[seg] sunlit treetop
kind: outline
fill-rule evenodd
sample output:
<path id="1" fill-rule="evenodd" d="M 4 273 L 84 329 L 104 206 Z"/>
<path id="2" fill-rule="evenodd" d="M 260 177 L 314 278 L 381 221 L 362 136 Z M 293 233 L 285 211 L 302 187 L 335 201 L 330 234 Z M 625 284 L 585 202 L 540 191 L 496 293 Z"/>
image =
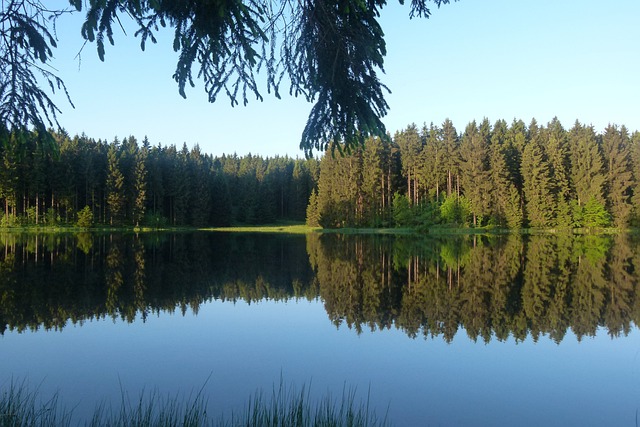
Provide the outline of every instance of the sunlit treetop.
<path id="1" fill-rule="evenodd" d="M 305 97 L 313 106 L 301 138 L 300 147 L 308 156 L 315 150 L 323 151 L 328 148 L 349 152 L 370 136 L 387 136 L 381 119 L 389 109 L 383 95 L 390 90 L 379 80 L 378 72 L 382 72 L 386 50 L 383 31 L 378 21 L 385 0 L 116 0 L 70 0 L 70 9 L 50 9 L 38 0 L 4 1 L 0 19 L 0 67 L 2 71 L 0 83 L 0 120 L 7 129 L 34 126 L 40 129 L 57 123 L 58 108 L 38 83 L 36 76 L 42 76 L 52 90 L 66 90 L 63 81 L 46 67 L 56 46 L 56 40 L 51 29 L 57 17 L 65 13 L 84 12 L 86 17 L 81 30 L 82 37 L 96 45 L 100 59 L 105 60 L 107 43 L 114 45 L 113 33 L 119 29 L 124 19 L 132 19 L 138 27 L 135 33 L 143 50 L 148 42 L 156 43 L 156 34 L 163 26 L 174 30 L 173 49 L 180 54 L 173 77 L 180 93 L 185 98 L 187 85 L 194 86 L 194 79 L 202 79 L 210 102 L 215 102 L 220 94 L 226 95 L 233 106 L 247 103 L 252 96 L 262 101 L 264 91 L 280 98 L 282 87 L 287 86 L 290 95 Z M 428 3 L 447 4 L 451 0 L 411 0 L 409 17 L 430 17 Z M 258 85 L 257 76 L 266 73 L 266 87 Z"/>

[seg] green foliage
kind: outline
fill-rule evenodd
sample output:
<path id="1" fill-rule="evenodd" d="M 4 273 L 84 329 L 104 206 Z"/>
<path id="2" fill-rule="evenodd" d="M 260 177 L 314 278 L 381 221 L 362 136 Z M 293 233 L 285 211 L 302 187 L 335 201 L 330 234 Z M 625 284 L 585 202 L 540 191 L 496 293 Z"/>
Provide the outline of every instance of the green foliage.
<path id="1" fill-rule="evenodd" d="M 84 40 L 96 43 L 98 57 L 104 62 L 107 42 L 114 45 L 114 30 L 122 27 L 122 20 L 129 17 L 136 28 L 135 35 L 140 37 L 140 46 L 143 51 L 148 41 L 155 43 L 158 28 L 168 26 L 174 30 L 173 49 L 179 55 L 173 76 L 181 96 L 186 97 L 186 86 L 194 86 L 194 78 L 202 78 L 209 102 L 215 102 L 220 93 L 227 94 L 233 107 L 241 101 L 246 106 L 252 93 L 259 100 L 263 99 L 257 76 L 260 70 L 266 73 L 266 90 L 280 99 L 280 83 L 290 82 L 290 93 L 314 103 L 302 135 L 300 146 L 310 158 L 314 149 L 322 151 L 329 147 L 348 152 L 361 145 L 368 136 L 387 137 L 381 119 L 389 108 L 383 96 L 388 90 L 377 75 L 383 69 L 386 46 L 379 20 L 380 11 L 387 3 L 382 0 L 363 3 L 359 0 L 333 1 L 328 5 L 319 1 L 274 3 L 264 0 L 231 1 L 223 3 L 194 0 L 141 1 L 137 0 L 111 0 L 86 2 L 71 0 L 71 4 L 79 13 L 85 7 L 85 21 L 79 31 Z M 32 124 L 44 131 L 44 118 L 53 125 L 58 108 L 38 84 L 45 81 L 51 89 L 66 91 L 63 81 L 47 67 L 57 43 L 54 32 L 48 30 L 67 9 L 46 8 L 41 2 L 19 0 L 9 2 L 0 14 L 2 35 L 0 51 L 13 53 L 2 55 L 0 62 L 2 95 L 0 122 L 6 129 L 27 128 Z M 411 16 L 429 16 L 428 0 L 412 0 Z M 432 0 L 439 6 L 450 0 Z"/>
<path id="2" fill-rule="evenodd" d="M 4 1 L 0 13 L 0 53 L 0 67 L 1 71 L 0 76 L 0 128 L 25 130 L 34 127 L 40 132 L 48 144 L 53 142 L 46 130 L 48 126 L 58 125 L 57 115 L 60 111 L 46 91 L 41 86 L 48 87 L 54 95 L 56 90 L 63 92 L 71 104 L 65 84 L 52 70 L 47 64 L 53 57 L 53 49 L 57 46 L 55 32 L 50 31 L 49 26 L 59 16 L 64 13 L 63 9 L 51 10 L 39 1 Z"/>
<path id="3" fill-rule="evenodd" d="M 403 194 L 395 193 L 393 200 L 393 216 L 396 227 L 405 227 L 412 226 L 414 221 L 414 215 L 411 208 L 408 198 Z"/>
<path id="4" fill-rule="evenodd" d="M 572 203 L 573 219 L 573 226 L 578 228 L 583 227 L 589 228 L 606 227 L 611 224 L 611 215 L 606 210 L 602 202 L 598 201 L 595 197 L 591 197 L 584 206 L 579 206 L 576 200 Z"/>
<path id="5" fill-rule="evenodd" d="M 447 224 L 468 225 L 468 219 L 471 214 L 471 207 L 469 201 L 463 196 L 458 197 L 454 195 L 445 197 L 445 198 L 440 206 L 440 213 L 443 223 Z"/>
<path id="6" fill-rule="evenodd" d="M 320 227 L 320 216 L 318 208 L 318 201 L 316 189 L 312 190 L 306 212 L 306 224 L 311 227 Z"/>
<path id="7" fill-rule="evenodd" d="M 606 211 L 605 206 L 594 197 L 591 197 L 584 207 L 582 213 L 583 227 L 605 227 L 610 225 L 611 221 L 611 215 Z"/>
<path id="8" fill-rule="evenodd" d="M 167 227 L 170 224 L 167 218 L 156 212 L 152 212 L 148 211 L 145 215 L 143 223 L 145 226 L 158 229 Z"/>
<path id="9" fill-rule="evenodd" d="M 506 227 L 516 229 L 524 225 L 556 228 L 618 226 L 640 223 L 637 179 L 640 161 L 640 133 L 635 132 L 630 139 L 625 128 L 609 127 L 605 138 L 577 123 L 569 133 L 554 119 L 545 129 L 533 121 L 528 130 L 520 120 L 508 127 L 504 121 L 497 121 L 493 130 L 486 120 L 479 126 L 470 124 L 460 139 L 450 121 L 422 128 L 421 134 L 414 124 L 398 134 L 398 141 L 369 138 L 366 147 L 344 156 L 325 153 L 321 160 L 230 156 L 214 157 L 201 152 L 198 147 L 152 146 L 146 139 L 140 147 L 133 136 L 107 143 L 82 136 L 69 137 L 66 133 L 54 133 L 57 156 L 43 153 L 38 132 L 0 132 L 0 215 L 2 226 L 75 224 L 77 210 L 89 205 L 96 223 L 130 226 L 145 224 L 153 227 L 254 225 L 284 221 L 311 221 L 325 227 L 376 227 L 397 225 L 425 230 L 435 225 Z M 404 194 L 404 200 L 394 200 L 394 194 Z M 315 202 L 310 203 L 315 188 Z"/>
<path id="10" fill-rule="evenodd" d="M 56 211 L 56 210 L 50 207 L 51 208 L 48 208 L 45 214 L 45 224 L 48 226 L 53 226 L 57 225 L 61 222 L 61 218 L 59 214 Z"/>
<path id="11" fill-rule="evenodd" d="M 89 206 L 85 206 L 84 208 L 77 213 L 77 220 L 76 225 L 81 228 L 89 228 L 93 226 L 94 216 L 92 211 Z"/>

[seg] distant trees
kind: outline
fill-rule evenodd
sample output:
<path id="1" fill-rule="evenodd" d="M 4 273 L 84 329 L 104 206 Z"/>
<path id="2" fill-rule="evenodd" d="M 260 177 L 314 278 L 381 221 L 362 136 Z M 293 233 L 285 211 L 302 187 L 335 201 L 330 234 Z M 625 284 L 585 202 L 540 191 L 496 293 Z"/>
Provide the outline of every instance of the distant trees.
<path id="1" fill-rule="evenodd" d="M 614 226 L 623 227 L 640 223 L 640 152 L 638 131 L 631 135 L 625 126 L 609 125 L 601 136 L 591 127 L 577 122 L 568 132 L 556 117 L 545 126 L 539 125 L 535 119 L 527 126 L 519 119 L 509 125 L 500 119 L 492 126 L 486 118 L 478 125 L 475 121 L 468 124 L 460 135 L 448 118 L 439 126 L 425 124 L 420 131 L 414 123 L 396 133 L 392 139 L 369 138 L 364 149 L 355 149 L 350 156 L 325 155 L 320 164 L 320 175 L 314 219 L 325 227 L 360 226 L 372 227 L 383 226 L 428 227 L 434 225 L 561 228 Z"/>
<path id="2" fill-rule="evenodd" d="M 235 224 L 263 224 L 283 220 L 304 221 L 325 227 L 408 227 L 427 228 L 433 226 L 578 228 L 640 225 L 640 132 L 630 133 L 625 126 L 609 125 L 602 134 L 577 121 L 569 131 L 555 118 L 543 127 L 534 120 L 527 127 L 522 120 L 489 122 L 486 118 L 480 124 L 471 121 L 460 135 L 449 119 L 440 125 L 409 126 L 391 138 L 372 138 L 345 156 L 329 150 L 321 159 L 225 155 L 217 158 L 202 152 L 199 147 L 154 146 L 145 138 L 141 143 L 133 136 L 106 142 L 83 135 L 71 137 L 64 132 L 52 133 L 53 144 L 47 145 L 37 131 L 0 132 L 0 225 L 76 224 L 80 210 L 88 207 L 95 224 L 138 226 L 221 226 Z"/>
<path id="3" fill-rule="evenodd" d="M 140 144 L 133 135 L 110 143 L 92 139 L 84 135 L 72 137 L 63 132 L 51 134 L 54 140 L 52 151 L 44 151 L 37 132 L 17 131 L 0 133 L 0 203 L 2 207 L 0 222 L 1 226 L 49 224 L 100 224 L 118 226 L 213 226 L 243 223 L 259 224 L 283 220 L 304 221 L 309 197 L 317 182 L 319 169 L 316 159 L 301 160 L 285 157 L 265 158 L 249 155 L 245 157 L 231 156 L 214 157 L 201 152 L 198 145 L 190 150 L 184 145 L 179 151 L 175 146 L 152 146 L 146 138 Z"/>

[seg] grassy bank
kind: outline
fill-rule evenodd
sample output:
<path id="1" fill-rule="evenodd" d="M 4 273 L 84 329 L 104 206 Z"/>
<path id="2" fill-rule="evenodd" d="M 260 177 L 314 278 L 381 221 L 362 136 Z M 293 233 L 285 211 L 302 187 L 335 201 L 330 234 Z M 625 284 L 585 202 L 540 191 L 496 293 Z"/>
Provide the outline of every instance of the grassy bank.
<path id="1" fill-rule="evenodd" d="M 262 233 L 277 233 L 300 234 L 305 234 L 323 230 L 317 227 L 310 227 L 303 224 L 290 224 L 288 225 L 276 225 L 254 226 L 221 227 L 211 228 L 204 228 L 198 230 L 205 231 L 230 232 Z"/>
<path id="2" fill-rule="evenodd" d="M 98 233 L 114 233 L 131 232 L 138 233 L 161 232 L 192 232 L 196 231 L 213 232 L 302 234 L 314 233 L 359 235 L 366 234 L 407 235 L 456 235 L 507 234 L 559 234 L 563 233 L 574 234 L 602 234 L 639 233 L 640 229 L 596 228 L 557 229 L 553 228 L 545 229 L 512 229 L 489 227 L 470 228 L 466 227 L 444 227 L 438 226 L 425 229 L 408 228 L 329 228 L 311 227 L 301 223 L 285 223 L 256 226 L 246 226 L 214 227 L 201 228 L 189 227 L 168 227 L 162 228 L 140 227 L 115 227 L 101 226 L 89 228 L 50 226 L 29 226 L 0 228 L 0 233 L 79 233 L 83 232 Z"/>
<path id="3" fill-rule="evenodd" d="M 30 427 L 61 426 L 111 426 L 128 427 L 175 426 L 258 427 L 321 426 L 346 427 L 390 426 L 386 418 L 379 419 L 369 407 L 368 401 L 356 402 L 355 392 L 344 389 L 340 400 L 327 396 L 315 402 L 311 401 L 308 390 L 303 387 L 301 391 L 281 385 L 268 394 L 261 391 L 255 393 L 241 412 L 226 414 L 211 414 L 207 412 L 207 399 L 200 393 L 185 399 L 178 397 L 162 396 L 157 393 L 142 394 L 137 400 L 130 400 L 123 391 L 120 406 L 115 408 L 102 404 L 97 406 L 92 416 L 86 420 L 75 419 L 73 412 L 62 405 L 58 395 L 44 399 L 35 391 L 29 390 L 24 383 L 18 384 L 13 382 L 3 390 L 0 399 L 0 426 Z"/>

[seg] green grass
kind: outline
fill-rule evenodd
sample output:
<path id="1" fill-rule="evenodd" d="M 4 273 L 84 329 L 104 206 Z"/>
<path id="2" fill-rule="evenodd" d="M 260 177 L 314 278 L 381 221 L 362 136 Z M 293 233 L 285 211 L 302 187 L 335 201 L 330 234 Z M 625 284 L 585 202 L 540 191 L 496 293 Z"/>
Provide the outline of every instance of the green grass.
<path id="1" fill-rule="evenodd" d="M 0 426 L 22 427 L 75 426 L 110 426 L 119 427 L 184 426 L 195 427 L 204 426 L 227 427 L 365 427 L 390 426 L 386 416 L 380 420 L 369 406 L 369 395 L 364 402 L 356 401 L 356 392 L 345 387 L 340 398 L 335 399 L 328 395 L 317 401 L 311 401 L 309 390 L 304 387 L 299 392 L 293 387 L 288 388 L 281 384 L 268 394 L 261 391 L 256 392 L 241 411 L 214 415 L 207 412 L 207 401 L 201 391 L 185 399 L 169 396 L 164 397 L 155 392 L 142 394 L 137 400 L 131 400 L 126 392 L 122 392 L 120 405 L 116 408 L 102 404 L 97 406 L 89 420 L 74 419 L 72 410 L 68 410 L 60 404 L 58 393 L 48 400 L 42 400 L 37 390 L 29 390 L 25 383 L 16 384 L 13 380 L 0 396 Z"/>
<path id="2" fill-rule="evenodd" d="M 256 233 L 278 233 L 301 234 L 305 234 L 318 231 L 322 231 L 322 229 L 315 227 L 310 227 L 303 224 L 295 224 L 293 225 L 276 225 L 254 226 L 219 227 L 213 228 L 203 228 L 198 230 L 205 231 L 233 232 Z"/>

